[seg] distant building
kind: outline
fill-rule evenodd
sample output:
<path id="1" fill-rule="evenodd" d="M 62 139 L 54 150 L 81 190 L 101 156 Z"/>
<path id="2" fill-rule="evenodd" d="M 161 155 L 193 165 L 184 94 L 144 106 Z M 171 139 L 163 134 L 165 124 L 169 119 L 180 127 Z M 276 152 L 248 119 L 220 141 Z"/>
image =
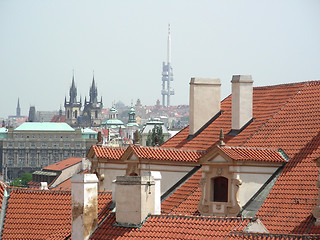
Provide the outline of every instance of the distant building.
<path id="1" fill-rule="evenodd" d="M 77 89 L 75 85 L 74 77 L 73 75 L 72 83 L 69 92 L 69 102 L 65 97 L 65 120 L 70 126 L 75 127 L 79 126 L 84 127 L 98 127 L 101 125 L 102 111 L 103 104 L 102 101 L 102 96 L 100 101 L 98 101 L 98 93 L 94 78 L 93 78 L 89 93 L 89 102 L 85 96 L 84 108 L 82 112 L 81 111 L 82 106 L 81 97 L 78 102 L 77 97 Z"/>
<path id="2" fill-rule="evenodd" d="M 22 175 L 24 173 L 31 173 L 42 168 L 43 167 L 57 162 L 70 157 L 85 157 L 88 150 L 92 144 L 96 143 L 97 132 L 93 131 L 89 133 L 84 129 L 74 129 L 65 123 L 39 122 L 26 122 L 15 128 L 10 128 L 7 130 L 1 130 L 0 135 L 0 145 L 2 153 L 0 161 L 2 168 L 2 172 L 6 180 L 15 178 Z"/>
<path id="3" fill-rule="evenodd" d="M 149 132 L 152 132 L 152 129 L 156 126 L 158 126 L 162 128 L 162 132 L 164 137 L 164 142 L 168 140 L 170 137 L 170 133 L 169 133 L 167 128 L 164 124 L 164 123 L 157 119 L 155 119 L 147 122 L 143 128 L 141 134 L 141 144 L 142 146 L 146 146 L 146 144 Z"/>

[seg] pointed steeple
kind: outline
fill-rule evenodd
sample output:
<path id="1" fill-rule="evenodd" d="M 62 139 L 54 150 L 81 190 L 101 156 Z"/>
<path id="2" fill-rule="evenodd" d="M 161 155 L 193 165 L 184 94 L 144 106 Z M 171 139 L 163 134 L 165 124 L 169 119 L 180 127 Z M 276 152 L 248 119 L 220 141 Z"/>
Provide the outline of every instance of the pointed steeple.
<path id="1" fill-rule="evenodd" d="M 92 85 L 91 85 L 89 94 L 90 96 L 90 103 L 97 103 L 97 88 L 95 84 L 94 74 L 93 76 Z"/>
<path id="2" fill-rule="evenodd" d="M 75 85 L 74 76 L 74 71 L 73 74 L 72 83 L 69 91 L 70 101 L 69 99 L 70 104 L 75 103 L 77 103 L 77 98 L 76 100 L 77 94 L 77 89 Z"/>
<path id="3" fill-rule="evenodd" d="M 16 116 L 19 117 L 21 116 L 21 111 L 20 107 L 19 98 L 18 99 L 16 111 Z"/>

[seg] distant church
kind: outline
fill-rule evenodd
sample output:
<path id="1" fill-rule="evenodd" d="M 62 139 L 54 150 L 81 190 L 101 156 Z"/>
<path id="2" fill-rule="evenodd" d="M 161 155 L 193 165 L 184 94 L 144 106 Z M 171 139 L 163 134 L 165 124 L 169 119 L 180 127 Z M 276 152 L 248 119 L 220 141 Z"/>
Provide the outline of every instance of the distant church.
<path id="1" fill-rule="evenodd" d="M 81 113 L 82 103 L 81 98 L 77 101 L 77 89 L 75 85 L 74 77 L 73 75 L 72 83 L 69 92 L 69 102 L 65 96 L 65 103 L 64 103 L 66 119 L 66 123 L 73 127 L 99 127 L 101 124 L 101 114 L 103 105 L 102 100 L 102 96 L 100 101 L 98 101 L 98 93 L 94 78 L 93 78 L 89 93 L 89 102 L 85 96 L 85 98 L 83 111 Z"/>

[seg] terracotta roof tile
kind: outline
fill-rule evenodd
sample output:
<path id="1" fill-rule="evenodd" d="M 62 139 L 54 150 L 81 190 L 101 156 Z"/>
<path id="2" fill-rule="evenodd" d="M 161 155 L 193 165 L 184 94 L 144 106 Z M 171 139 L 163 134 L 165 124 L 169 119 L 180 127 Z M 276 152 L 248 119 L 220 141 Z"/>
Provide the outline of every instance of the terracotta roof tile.
<path id="1" fill-rule="evenodd" d="M 55 191 L 33 190 L 14 188 L 10 192 L 3 231 L 2 239 L 64 239 L 71 234 L 71 191 Z M 111 201 L 111 193 L 102 192 L 98 196 L 98 211 L 101 212 Z"/>
<path id="2" fill-rule="evenodd" d="M 60 171 L 61 171 L 80 162 L 82 161 L 82 158 L 80 157 L 73 157 L 66 159 L 53 164 L 45 167 L 44 166 L 43 170 Z"/>
<path id="3" fill-rule="evenodd" d="M 140 228 L 128 228 L 117 226 L 115 220 L 115 214 L 113 213 L 105 219 L 97 230 L 93 234 L 90 239 L 165 239 L 223 239 L 234 229 L 242 231 L 247 224 L 252 220 L 248 218 L 243 219 L 239 218 L 200 217 L 183 216 L 163 215 L 151 215 Z"/>
<path id="4" fill-rule="evenodd" d="M 320 156 L 320 113 L 319 109 L 320 103 L 320 81 L 319 81 L 254 88 L 253 97 L 253 116 L 255 120 L 237 136 L 233 137 L 226 135 L 224 140 L 227 146 L 258 148 L 282 149 L 288 155 L 289 160 L 274 186 L 257 214 L 265 226 L 271 233 L 294 234 L 311 233 L 318 233 L 318 228 L 311 227 L 313 219 L 311 213 L 315 206 L 318 198 L 318 190 L 315 185 L 318 178 L 318 168 L 313 160 Z M 186 128 L 164 144 L 162 147 L 173 147 L 185 149 L 197 149 L 206 150 L 211 148 L 217 144 L 220 130 L 222 127 L 225 133 L 230 132 L 231 120 L 231 95 L 221 102 L 222 114 L 196 137 L 191 140 L 187 140 L 188 134 L 188 128 Z M 195 209 L 200 197 L 196 200 L 197 187 L 188 195 L 177 194 L 186 188 L 194 178 L 190 178 L 185 184 L 163 203 L 163 212 L 178 212 L 185 213 L 182 207 L 184 203 L 188 203 L 188 208 Z"/>
<path id="5" fill-rule="evenodd" d="M 287 160 L 287 156 L 280 150 L 266 149 L 258 148 L 236 147 L 219 147 L 218 145 L 218 148 L 230 157 L 235 160 L 242 161 L 251 161 L 272 162 L 276 162 L 285 163 Z"/>
<path id="6" fill-rule="evenodd" d="M 97 158 L 102 159 L 119 160 L 123 153 L 124 153 L 125 149 L 123 148 L 112 148 L 100 146 L 93 145 L 92 147 Z"/>
<path id="7" fill-rule="evenodd" d="M 182 150 L 178 149 L 168 149 L 156 147 L 135 146 L 131 145 L 133 146 L 130 146 L 138 157 L 144 159 L 156 160 L 171 161 L 188 162 L 192 162 L 196 163 L 199 159 L 205 152 L 203 151 Z"/>

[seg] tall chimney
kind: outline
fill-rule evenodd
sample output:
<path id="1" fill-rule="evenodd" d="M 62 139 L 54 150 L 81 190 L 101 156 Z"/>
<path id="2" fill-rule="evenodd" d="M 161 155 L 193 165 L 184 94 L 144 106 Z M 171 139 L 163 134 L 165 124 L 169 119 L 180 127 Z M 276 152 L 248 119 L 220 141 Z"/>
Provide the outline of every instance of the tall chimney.
<path id="1" fill-rule="evenodd" d="M 71 197 L 72 203 L 72 239 L 82 240 L 87 240 L 92 232 L 96 229 L 97 225 L 98 209 L 98 180 L 96 174 L 75 174 L 71 179 L 72 188 L 71 192 L 72 198 Z"/>
<path id="2" fill-rule="evenodd" d="M 190 85 L 189 115 L 189 135 L 193 135 L 206 123 L 215 115 L 220 111 L 220 106 L 221 84 L 220 79 L 200 78 L 191 78 Z"/>
<path id="3" fill-rule="evenodd" d="M 239 130 L 247 123 L 252 119 L 253 115 L 253 81 L 251 75 L 233 75 L 231 83 L 232 83 L 232 130 Z"/>
<path id="4" fill-rule="evenodd" d="M 152 176 L 118 176 L 116 179 L 116 221 L 118 224 L 131 226 L 141 224 L 146 218 L 150 214 L 154 214 L 155 210 L 155 195 L 155 184 L 154 180 Z"/>

